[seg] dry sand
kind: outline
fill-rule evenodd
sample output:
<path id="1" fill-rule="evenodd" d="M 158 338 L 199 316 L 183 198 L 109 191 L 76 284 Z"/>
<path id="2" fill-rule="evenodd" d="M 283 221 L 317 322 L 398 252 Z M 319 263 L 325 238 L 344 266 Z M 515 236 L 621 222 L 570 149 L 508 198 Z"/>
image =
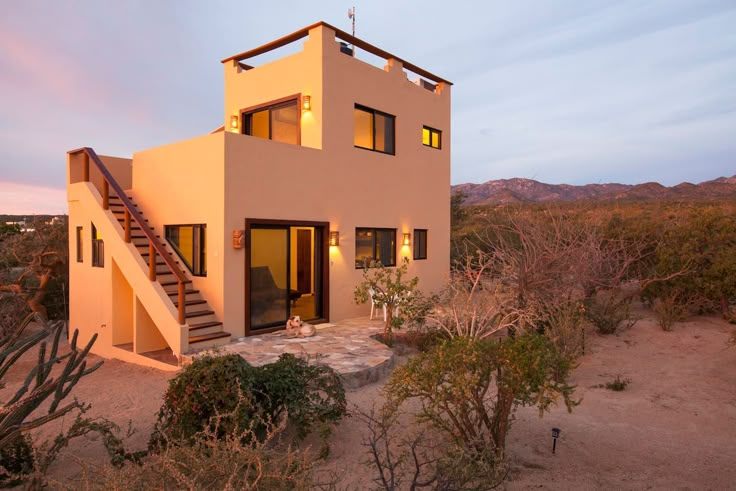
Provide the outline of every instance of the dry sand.
<path id="1" fill-rule="evenodd" d="M 533 408 L 520 408 L 509 436 L 508 447 L 512 471 L 503 487 L 507 489 L 736 489 L 736 347 L 727 348 L 725 342 L 734 327 L 715 317 L 700 317 L 676 324 L 673 332 L 663 332 L 646 311 L 641 311 L 643 318 L 630 329 L 613 336 L 588 335 L 586 353 L 573 373 L 572 382 L 577 385 L 576 395 L 583 402 L 569 415 L 564 407 L 555 408 L 541 419 Z M 123 426 L 131 419 L 137 432 L 128 443 L 133 447 L 144 448 L 170 374 L 108 359 L 99 370 L 81 381 L 74 393 L 78 399 L 92 404 L 92 414 L 103 415 Z M 373 471 L 360 463 L 368 456 L 362 444 L 364 427 L 353 417 L 339 425 L 332 438 L 332 451 L 326 466 L 345 471 L 343 485 L 349 489 L 371 489 Z M 382 382 L 348 391 L 349 403 L 367 410 L 375 403 L 380 405 Z M 76 458 L 104 464 L 105 453 L 98 441 L 84 440 L 75 442 L 69 450 Z M 71 455 L 66 455 L 51 471 L 60 479 L 77 473 Z M 614 379 L 617 374 L 632 381 L 625 391 L 615 392 L 596 386 Z M 22 365 L 8 375 L 9 386 L 14 386 L 25 371 Z M 556 454 L 552 455 L 551 427 L 561 428 Z M 32 362 L 30 357 L 23 360 L 26 369 Z M 0 393 L 0 399 L 7 399 L 7 389 Z M 47 427 L 41 436 L 52 434 Z"/>

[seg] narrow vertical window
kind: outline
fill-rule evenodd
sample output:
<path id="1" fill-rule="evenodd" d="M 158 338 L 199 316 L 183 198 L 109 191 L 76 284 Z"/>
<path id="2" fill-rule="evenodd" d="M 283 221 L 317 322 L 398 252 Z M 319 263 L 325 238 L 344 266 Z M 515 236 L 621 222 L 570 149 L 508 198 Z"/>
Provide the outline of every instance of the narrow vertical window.
<path id="1" fill-rule="evenodd" d="M 436 149 L 441 149 L 441 131 L 427 126 L 424 126 L 422 130 L 422 144 Z"/>
<path id="2" fill-rule="evenodd" d="M 104 242 L 101 236 L 94 225 L 95 224 L 91 224 L 92 250 L 92 267 L 104 267 Z"/>
<path id="3" fill-rule="evenodd" d="M 416 260 L 420 260 L 427 259 L 427 229 L 414 229 L 414 243 L 413 258 Z"/>
<path id="4" fill-rule="evenodd" d="M 83 227 L 79 226 L 76 229 L 76 258 L 77 262 L 83 262 Z"/>

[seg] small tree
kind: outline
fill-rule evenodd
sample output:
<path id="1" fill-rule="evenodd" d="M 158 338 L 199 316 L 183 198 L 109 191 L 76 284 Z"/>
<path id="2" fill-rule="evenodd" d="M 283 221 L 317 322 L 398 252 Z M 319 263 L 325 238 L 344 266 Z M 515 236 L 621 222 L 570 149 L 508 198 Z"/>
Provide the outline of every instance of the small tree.
<path id="1" fill-rule="evenodd" d="M 406 281 L 409 259 L 404 258 L 401 266 L 396 268 L 386 268 L 379 262 L 374 261 L 369 264 L 365 264 L 363 270 L 363 281 L 354 289 L 354 299 L 357 304 L 362 304 L 372 300 L 374 305 L 378 308 L 385 308 L 386 314 L 384 329 L 384 338 L 387 344 L 391 344 L 393 328 L 401 328 L 407 316 L 402 316 L 402 308 L 412 312 L 411 304 L 419 304 L 422 296 L 415 290 L 419 280 L 416 276 Z M 398 311 L 399 316 L 394 315 Z"/>

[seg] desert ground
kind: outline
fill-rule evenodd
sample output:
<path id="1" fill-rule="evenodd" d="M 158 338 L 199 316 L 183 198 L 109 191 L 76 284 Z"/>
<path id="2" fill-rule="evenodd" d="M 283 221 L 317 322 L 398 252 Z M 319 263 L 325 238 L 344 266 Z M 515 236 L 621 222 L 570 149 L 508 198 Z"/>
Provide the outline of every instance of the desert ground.
<path id="1" fill-rule="evenodd" d="M 634 326 L 615 335 L 602 336 L 590 331 L 586 334 L 586 352 L 571 376 L 581 403 L 571 414 L 562 405 L 541 417 L 534 408 L 519 408 L 507 442 L 511 471 L 502 489 L 693 489 L 736 489 L 736 348 L 725 345 L 729 335 L 736 327 L 716 317 L 698 317 L 676 324 L 672 332 L 663 332 L 646 309 L 636 312 L 640 319 Z M 130 448 L 144 448 L 169 379 L 175 375 L 108 359 L 100 369 L 82 380 L 73 393 L 79 400 L 92 404 L 91 414 L 103 415 L 125 428 L 131 420 L 136 432 L 128 441 Z M 344 472 L 342 486 L 347 489 L 371 489 L 374 471 L 361 463 L 368 457 L 363 442 L 365 427 L 355 418 L 348 418 L 333 432 L 330 456 L 324 466 Z M 85 439 L 74 443 L 52 469 L 52 477 L 62 480 L 79 474 L 78 461 L 104 465 L 106 455 L 99 441 Z M 380 401 L 384 381 L 347 391 L 349 405 L 367 410 Z M 28 353 L 7 376 L 8 388 L 0 393 L 4 400 L 33 362 L 33 353 Z M 618 375 L 631 381 L 624 391 L 616 392 L 597 386 L 613 380 Z M 555 426 L 562 430 L 553 456 L 551 430 Z M 47 426 L 35 435 L 41 439 L 51 436 L 55 429 Z"/>

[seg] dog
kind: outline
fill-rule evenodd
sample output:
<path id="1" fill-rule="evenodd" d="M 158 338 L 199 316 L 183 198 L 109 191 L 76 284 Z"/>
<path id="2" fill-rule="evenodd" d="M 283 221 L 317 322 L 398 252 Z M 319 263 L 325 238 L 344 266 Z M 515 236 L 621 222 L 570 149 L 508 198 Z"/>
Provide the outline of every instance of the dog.
<path id="1" fill-rule="evenodd" d="M 300 316 L 292 316 L 287 320 L 286 325 L 286 337 L 313 337 L 316 333 L 316 329 L 313 325 L 306 323 L 301 320 Z"/>

